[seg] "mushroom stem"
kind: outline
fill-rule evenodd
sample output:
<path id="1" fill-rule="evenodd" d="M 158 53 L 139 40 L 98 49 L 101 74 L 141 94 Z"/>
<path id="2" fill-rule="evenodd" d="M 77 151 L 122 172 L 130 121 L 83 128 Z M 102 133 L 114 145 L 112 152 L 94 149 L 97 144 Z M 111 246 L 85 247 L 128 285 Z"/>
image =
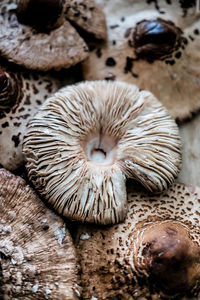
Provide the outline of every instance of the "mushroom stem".
<path id="1" fill-rule="evenodd" d="M 62 0 L 56 0 L 58 1 L 52 0 L 19 0 L 18 3 L 17 14 L 19 22 L 24 24 L 29 25 L 36 29 L 40 31 L 45 31 L 59 26 L 59 18 L 62 14 L 63 4 L 62 5 Z"/>
<path id="2" fill-rule="evenodd" d="M 166 222 L 159 222 L 154 225 L 150 225 L 141 231 L 139 240 L 137 246 L 137 252 L 135 264 L 140 275 L 147 275 L 150 284 L 164 293 L 168 295 L 176 293 L 183 293 L 193 289 L 199 273 L 200 271 L 200 252 L 196 243 L 192 240 L 186 227 L 177 223 L 168 221 Z"/>
<path id="3" fill-rule="evenodd" d="M 9 73 L 6 72 L 2 69 L 0 69 L 0 110 L 5 110 L 5 109 L 13 107 L 14 104 L 16 103 L 18 91 L 18 86 L 16 81 L 15 78 L 10 76 Z"/>

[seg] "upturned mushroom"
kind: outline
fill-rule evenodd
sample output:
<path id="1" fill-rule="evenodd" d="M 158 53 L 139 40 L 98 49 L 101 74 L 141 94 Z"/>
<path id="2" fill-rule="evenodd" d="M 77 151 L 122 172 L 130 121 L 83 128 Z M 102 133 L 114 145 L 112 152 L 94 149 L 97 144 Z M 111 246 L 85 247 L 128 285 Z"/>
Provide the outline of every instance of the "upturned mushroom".
<path id="1" fill-rule="evenodd" d="M 135 184 L 129 185 L 128 200 L 128 214 L 126 219 L 123 223 L 110 227 L 96 227 L 89 225 L 79 225 L 75 238 L 75 244 L 81 266 L 81 278 L 83 290 L 83 299 L 96 299 L 100 300 L 111 299 L 189 299 L 198 300 L 200 297 L 200 253 L 199 210 L 200 188 L 190 185 L 176 183 L 166 191 L 159 195 L 151 195 L 140 188 L 136 189 Z"/>
<path id="2" fill-rule="evenodd" d="M 106 31 L 105 18 L 102 10 L 97 6 L 93 0 L 81 0 L 77 1 L 71 0 L 59 1 L 47 0 L 19 0 L 11 1 L 3 0 L 0 5 L 0 54 L 7 59 L 26 68 L 46 71 L 52 69 L 68 68 L 84 60 L 88 55 L 88 48 L 85 42 L 81 37 L 76 29 L 78 27 L 87 32 L 92 34 L 97 38 L 104 39 L 106 36 Z"/>
<path id="3" fill-rule="evenodd" d="M 63 299 L 69 300 L 79 299 L 81 290 L 79 285 L 78 268 L 75 251 L 70 234 L 63 220 L 46 207 L 35 193 L 25 182 L 22 178 L 14 175 L 4 169 L 0 169 L 0 299 L 12 300 L 15 299 Z"/>
<path id="4" fill-rule="evenodd" d="M 200 108 L 200 71 L 199 67 L 200 55 L 200 24 L 199 13 L 196 9 L 195 1 L 143 1 L 135 0 L 127 2 L 120 0 L 115 3 L 111 1 L 102 1 L 105 12 L 109 15 L 107 22 L 108 40 L 94 47 L 90 47 L 92 50 L 89 57 L 83 64 L 83 71 L 84 79 L 89 80 L 99 79 L 116 80 L 121 80 L 136 84 L 142 89 L 150 90 L 169 110 L 172 116 L 180 121 L 182 121 L 189 117 Z"/>
<path id="5" fill-rule="evenodd" d="M 0 66 L 0 164 L 10 170 L 15 170 L 25 161 L 22 152 L 22 144 L 21 142 L 23 138 L 27 123 L 47 97 L 57 90 L 60 86 L 59 81 L 53 77 L 48 75 L 32 73 L 19 70 L 12 66 L 5 67 L 2 63 Z"/>
<path id="6" fill-rule="evenodd" d="M 76 84 L 62 89 L 46 100 L 38 112 L 29 123 L 23 145 L 23 152 L 26 158 L 26 166 L 30 180 L 38 191 L 54 208 L 59 213 L 69 218 L 81 221 L 94 222 L 104 224 L 120 222 L 125 218 L 127 205 L 125 181 L 129 177 L 134 178 L 146 187 L 149 191 L 160 192 L 172 184 L 179 171 L 181 159 L 180 150 L 180 140 L 177 126 L 161 103 L 149 91 L 140 91 L 136 86 L 122 82 L 95 81 Z"/>

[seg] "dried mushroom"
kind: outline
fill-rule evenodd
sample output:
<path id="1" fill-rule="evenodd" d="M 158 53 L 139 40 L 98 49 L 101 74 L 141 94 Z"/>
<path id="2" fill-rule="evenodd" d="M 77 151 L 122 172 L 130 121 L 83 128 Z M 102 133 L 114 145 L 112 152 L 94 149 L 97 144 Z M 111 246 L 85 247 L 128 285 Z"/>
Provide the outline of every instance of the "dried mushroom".
<path id="1" fill-rule="evenodd" d="M 79 299 L 80 288 L 78 284 L 79 280 L 78 275 L 78 269 L 75 251 L 72 240 L 63 220 L 48 209 L 42 202 L 31 188 L 27 185 L 23 179 L 10 173 L 6 170 L 0 168 L 0 299 L 35 299 L 63 299 Z"/>
<path id="2" fill-rule="evenodd" d="M 125 183 L 126 179 L 130 177 L 140 182 L 150 191 L 160 192 L 168 187 L 173 182 L 179 171 L 180 163 L 180 140 L 177 126 L 161 103 L 149 91 L 140 91 L 136 86 L 122 82 L 95 81 L 77 84 L 62 89 L 45 101 L 42 107 L 29 123 L 23 145 L 23 152 L 26 158 L 26 166 L 30 180 L 42 196 L 61 214 L 69 218 L 81 221 L 94 222 L 103 224 L 114 223 L 122 221 L 126 215 L 127 199 Z"/>
<path id="3" fill-rule="evenodd" d="M 113 80 L 121 80 L 136 84 L 142 89 L 150 90 L 169 110 L 172 116 L 181 121 L 192 116 L 192 113 L 196 111 L 200 108 L 200 71 L 199 67 L 200 55 L 200 20 L 196 8 L 195 1 L 148 1 L 140 0 L 126 1 L 120 0 L 114 4 L 110 1 L 100 1 L 109 16 L 107 21 L 108 41 L 93 47 L 89 57 L 83 64 L 83 73 L 86 80 L 102 79 Z"/>
<path id="4" fill-rule="evenodd" d="M 199 217 L 200 188 L 194 186 L 176 183 L 166 191 L 159 195 L 150 195 L 140 188 L 136 189 L 135 185 L 129 186 L 128 199 L 128 214 L 124 223 L 110 227 L 96 227 L 89 225 L 79 225 L 75 238 L 75 242 L 82 270 L 81 276 L 83 291 L 83 299 L 96 299 L 100 300 L 107 299 L 189 299 L 198 300 L 200 297 L 200 235 L 199 228 L 200 224 Z"/>
<path id="5" fill-rule="evenodd" d="M 59 82 L 53 77 L 48 75 L 32 73 L 26 71 L 18 70 L 14 67 L 2 65 L 0 67 L 0 164 L 7 169 L 12 170 L 16 169 L 25 161 L 22 152 L 22 141 L 27 124 L 30 119 L 34 115 L 38 108 L 51 93 L 55 92 L 60 86 Z"/>
<path id="6" fill-rule="evenodd" d="M 66 1 L 38 0 L 18 0 L 13 1 L 3 0 L 0 5 L 0 55 L 15 63 L 31 69 L 43 70 L 67 68 L 76 64 L 85 59 L 88 55 L 88 47 L 75 28 L 78 26 L 85 31 L 93 34 L 98 38 L 105 38 L 106 34 L 106 28 L 104 15 L 102 10 L 95 4 L 93 0 L 82 1 L 64 0 Z"/>

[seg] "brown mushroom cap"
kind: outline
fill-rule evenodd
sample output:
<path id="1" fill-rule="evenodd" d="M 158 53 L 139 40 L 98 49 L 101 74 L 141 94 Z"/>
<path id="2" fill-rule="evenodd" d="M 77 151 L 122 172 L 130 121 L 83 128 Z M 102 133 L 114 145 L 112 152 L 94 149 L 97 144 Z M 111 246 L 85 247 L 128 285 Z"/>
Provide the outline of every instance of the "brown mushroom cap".
<path id="1" fill-rule="evenodd" d="M 23 179 L 10 173 L 4 169 L 0 169 L 0 269 L 0 299 L 46 299 L 78 299 L 80 289 L 78 285 L 79 281 L 77 273 L 78 272 L 75 251 L 72 240 L 63 220 L 46 207 L 31 188 L 27 185 Z"/>
<path id="2" fill-rule="evenodd" d="M 62 89 L 46 101 L 39 111 L 29 123 L 23 147 L 23 152 L 26 157 L 26 166 L 30 179 L 41 194 L 58 212 L 66 217 L 82 221 L 94 222 L 105 224 L 118 222 L 124 219 L 126 214 L 126 196 L 125 179 L 131 177 L 142 183 L 148 190 L 159 192 L 167 188 L 178 174 L 181 160 L 179 135 L 177 126 L 161 103 L 148 91 L 140 91 L 136 86 L 121 82 L 94 81 L 77 84 Z"/>
<path id="3" fill-rule="evenodd" d="M 75 238 L 75 243 L 81 266 L 81 276 L 83 291 L 83 299 L 97 298 L 98 300 L 111 299 L 199 299 L 200 295 L 200 254 L 199 209 L 200 189 L 194 186 L 176 183 L 166 191 L 159 195 L 150 195 L 140 188 L 132 184 L 128 188 L 128 214 L 126 219 L 123 223 L 110 227 L 96 227 L 88 225 L 79 225 Z"/>
<path id="4" fill-rule="evenodd" d="M 25 131 L 27 123 L 47 97 L 57 90 L 60 86 L 59 82 L 53 77 L 48 75 L 26 72 L 27 71 L 16 70 L 16 68 L 10 67 L 0 66 L 0 164 L 7 169 L 14 170 L 20 166 L 25 161 L 22 152 L 22 141 Z"/>
<path id="5" fill-rule="evenodd" d="M 82 1 L 69 1 L 31 0 L 16 0 L 11 2 L 4 0 L 0 5 L 0 54 L 10 61 L 30 69 L 35 69 L 44 71 L 54 69 L 68 68 L 76 64 L 85 59 L 88 55 L 88 47 L 77 31 L 73 26 L 76 24 L 81 27 L 90 32 L 95 33 L 98 38 L 105 38 L 106 34 L 106 28 L 104 15 L 102 11 L 92 0 Z M 73 20 L 73 25 L 70 24 L 69 20 Z M 77 11 L 80 13 L 76 16 Z"/>
<path id="6" fill-rule="evenodd" d="M 108 41 L 100 44 L 91 52 L 89 57 L 83 65 L 83 71 L 84 79 L 89 80 L 99 79 L 120 80 L 136 84 L 142 89 L 150 90 L 169 110 L 172 116 L 177 119 L 182 120 L 192 116 L 192 112 L 197 111 L 200 107 L 200 72 L 198 63 L 200 60 L 200 22 L 195 8 L 194 1 L 184 1 L 191 4 L 189 8 L 184 7 L 179 1 L 143 1 L 136 0 L 127 2 L 125 6 L 123 0 L 119 0 L 115 5 L 109 1 L 102 1 L 104 9 L 109 17 L 107 21 Z M 153 4 L 157 3 L 157 9 Z"/>

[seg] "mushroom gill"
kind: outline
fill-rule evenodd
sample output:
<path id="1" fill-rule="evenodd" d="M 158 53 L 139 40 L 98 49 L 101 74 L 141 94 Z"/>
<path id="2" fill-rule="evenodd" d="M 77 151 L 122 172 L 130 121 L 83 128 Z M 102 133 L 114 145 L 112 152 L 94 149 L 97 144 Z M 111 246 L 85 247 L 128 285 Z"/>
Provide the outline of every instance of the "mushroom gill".
<path id="1" fill-rule="evenodd" d="M 113 299 L 175 299 L 184 300 L 188 299 L 198 300 L 200 296 L 200 256 L 199 207 L 200 189 L 196 186 L 174 183 L 170 188 L 159 195 L 151 195 L 144 191 L 141 187 L 137 187 L 129 182 L 128 189 L 128 212 L 126 220 L 123 223 L 110 227 L 91 226 L 90 224 L 79 225 L 75 234 L 75 243 L 81 268 L 81 279 L 83 290 L 83 298 L 86 299 L 96 298 L 100 300 Z"/>
<path id="2" fill-rule="evenodd" d="M 104 224 L 114 223 L 122 221 L 126 215 L 127 200 L 125 182 L 127 178 L 134 178 L 152 192 L 160 192 L 167 188 L 178 174 L 181 160 L 180 153 L 180 140 L 177 126 L 161 103 L 148 91 L 140 91 L 136 86 L 120 82 L 95 81 L 77 84 L 62 89 L 47 100 L 29 123 L 23 145 L 23 152 L 26 158 L 26 166 L 29 177 L 42 196 L 61 214 L 69 218 L 81 221 L 94 222 Z"/>
<path id="3" fill-rule="evenodd" d="M 72 300 L 79 299 L 80 293 L 78 270 L 75 249 L 73 245 L 71 237 L 64 221 L 47 208 L 32 189 L 25 182 L 21 177 L 12 174 L 4 169 L 0 169 L 0 299 L 12 300 L 15 299 L 46 299 L 53 300 L 57 299 L 68 300 Z"/>

